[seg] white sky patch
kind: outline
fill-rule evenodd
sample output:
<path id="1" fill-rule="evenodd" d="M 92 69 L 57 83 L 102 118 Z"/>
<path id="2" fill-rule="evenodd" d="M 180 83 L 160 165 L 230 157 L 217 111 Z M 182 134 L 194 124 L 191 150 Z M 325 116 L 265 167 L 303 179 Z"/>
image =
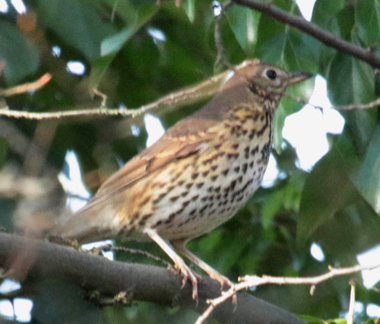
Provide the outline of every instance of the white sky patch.
<path id="1" fill-rule="evenodd" d="M 313 242 L 310 247 L 310 253 L 314 259 L 315 259 L 320 262 L 323 262 L 325 259 L 325 255 L 320 245 L 314 242 Z"/>
<path id="2" fill-rule="evenodd" d="M 20 289 L 21 287 L 21 285 L 16 281 L 9 279 L 7 279 L 3 281 L 0 286 L 0 293 L 3 294 L 7 294 Z"/>
<path id="3" fill-rule="evenodd" d="M 140 134 L 140 128 L 136 125 L 135 124 L 131 124 L 130 128 L 131 130 L 132 135 L 136 137 L 138 137 Z"/>
<path id="4" fill-rule="evenodd" d="M 358 255 L 357 254 L 357 259 L 360 265 L 367 265 L 378 264 L 378 263 L 380 259 L 380 245 L 377 245 L 377 246 L 373 248 Z M 362 273 L 363 281 L 363 285 L 367 288 L 369 289 L 373 287 L 380 279 L 380 268 L 376 268 L 378 269 L 363 271 Z"/>
<path id="5" fill-rule="evenodd" d="M 165 33 L 161 30 L 156 28 L 150 27 L 147 30 L 149 34 L 155 41 L 159 41 L 164 42 L 167 40 Z"/>
<path id="6" fill-rule="evenodd" d="M 52 52 L 53 56 L 58 57 L 60 57 L 61 53 L 61 48 L 58 46 L 53 46 L 52 48 Z"/>
<path id="7" fill-rule="evenodd" d="M 285 139 L 295 148 L 299 161 L 300 168 L 309 172 L 316 162 L 322 158 L 329 151 L 329 144 L 327 138 L 327 133 L 334 134 L 339 134 L 343 131 L 344 123 L 344 119 L 339 112 L 331 108 L 331 104 L 327 96 L 327 89 L 326 80 L 322 77 L 318 75 L 315 80 L 315 85 L 314 90 L 309 102 L 316 106 L 324 108 L 322 111 L 310 105 L 306 105 L 299 111 L 291 115 L 286 118 L 282 134 Z"/>
<path id="8" fill-rule="evenodd" d="M 11 3 L 15 9 L 19 14 L 23 14 L 26 13 L 26 7 L 23 1 L 21 0 L 11 0 Z"/>
<path id="9" fill-rule="evenodd" d="M 16 317 L 15 319 L 19 322 L 30 322 L 31 320 L 31 312 L 33 307 L 33 303 L 30 299 L 22 298 L 17 298 L 15 299 L 14 300 L 14 309 Z"/>
<path id="10" fill-rule="evenodd" d="M 306 20 L 310 21 L 311 19 L 314 6 L 316 0 L 296 0 L 296 2 L 302 15 Z"/>
<path id="11" fill-rule="evenodd" d="M 370 317 L 375 318 L 380 317 L 380 306 L 375 304 L 368 304 L 366 310 L 367 315 Z"/>
<path id="12" fill-rule="evenodd" d="M 14 313 L 13 304 L 8 300 L 0 300 L 0 314 L 4 317 L 8 318 L 9 319 L 13 319 L 14 317 Z"/>
<path id="13" fill-rule="evenodd" d="M 7 13 L 9 11 L 9 7 L 6 1 L 4 0 L 0 0 L 0 12 L 3 13 Z"/>
<path id="14" fill-rule="evenodd" d="M 273 186 L 274 183 L 279 175 L 279 171 L 276 159 L 275 158 L 271 152 L 269 159 L 268 165 L 265 173 L 263 179 L 261 186 L 265 188 L 267 188 Z"/>
<path id="15" fill-rule="evenodd" d="M 78 210 L 84 206 L 87 202 L 87 199 L 91 196 L 84 184 L 81 173 L 79 162 L 76 153 L 71 150 L 67 150 L 65 158 L 66 167 L 67 172 L 59 172 L 58 178 L 63 188 L 68 195 L 77 196 L 75 197 L 68 197 L 67 202 L 67 206 L 70 210 L 74 212 Z"/>
<path id="16" fill-rule="evenodd" d="M 114 244 L 115 243 L 111 240 L 103 240 L 105 241 L 101 241 L 85 244 L 82 245 L 82 249 L 88 251 L 97 248 L 101 248 L 108 245 L 113 246 Z M 114 260 L 114 252 L 112 251 L 102 251 L 102 255 L 106 258 L 110 260 Z"/>
<path id="17" fill-rule="evenodd" d="M 146 130 L 148 134 L 148 137 L 146 142 L 146 146 L 149 147 L 155 143 L 156 141 L 160 139 L 165 132 L 165 130 L 159 118 L 151 114 L 148 113 L 144 115 L 144 122 Z"/>
<path id="18" fill-rule="evenodd" d="M 69 61 L 66 67 L 68 72 L 69 72 L 76 75 L 83 75 L 85 72 L 85 66 L 82 62 L 78 61 Z"/>
<path id="19" fill-rule="evenodd" d="M 364 306 L 362 302 L 360 302 L 356 301 L 354 307 L 354 312 L 357 313 L 362 313 L 364 310 Z"/>
<path id="20" fill-rule="evenodd" d="M 220 2 L 218 1 L 213 1 L 212 5 L 213 9 L 213 13 L 215 17 L 217 17 L 221 15 L 222 11 L 222 6 Z"/>

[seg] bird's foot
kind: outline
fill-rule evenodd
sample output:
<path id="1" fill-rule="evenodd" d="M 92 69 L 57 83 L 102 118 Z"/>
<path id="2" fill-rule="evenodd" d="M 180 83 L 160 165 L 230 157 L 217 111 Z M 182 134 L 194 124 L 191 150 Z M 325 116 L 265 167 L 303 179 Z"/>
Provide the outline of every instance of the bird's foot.
<path id="1" fill-rule="evenodd" d="M 187 281 L 190 280 L 190 281 L 192 285 L 192 297 L 198 304 L 198 281 L 201 277 L 191 270 L 189 266 L 187 266 L 185 262 L 177 263 L 175 265 L 176 269 L 179 271 L 182 276 L 182 288 L 185 286 Z"/>
<path id="2" fill-rule="evenodd" d="M 210 277 L 211 278 L 217 281 L 218 281 L 221 286 L 221 288 L 222 290 L 224 286 L 227 286 L 229 288 L 233 287 L 234 285 L 234 283 L 229 280 L 229 279 L 213 269 L 211 271 L 209 268 L 209 270 L 207 273 Z"/>

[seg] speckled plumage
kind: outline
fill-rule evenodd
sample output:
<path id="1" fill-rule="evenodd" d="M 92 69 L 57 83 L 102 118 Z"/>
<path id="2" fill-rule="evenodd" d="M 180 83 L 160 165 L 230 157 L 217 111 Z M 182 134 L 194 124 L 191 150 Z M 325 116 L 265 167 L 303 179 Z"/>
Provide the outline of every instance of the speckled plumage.
<path id="1" fill-rule="evenodd" d="M 94 198 L 77 214 L 61 221 L 56 228 L 56 233 L 62 237 L 88 241 L 119 236 L 134 239 L 150 238 L 156 241 L 174 261 L 186 279 L 190 278 L 193 284 L 193 297 L 196 297 L 196 278 L 180 258 L 163 240 L 170 240 L 183 253 L 213 277 L 223 282 L 228 281 L 181 246 L 185 241 L 209 232 L 232 217 L 257 189 L 261 182 L 267 165 L 271 147 L 273 128 L 273 117 L 279 101 L 286 87 L 312 76 L 307 73 L 298 73 L 288 74 L 277 67 L 252 60 L 242 69 L 236 72 L 225 84 L 222 89 L 209 103 L 196 113 L 180 121 L 166 132 L 164 136 L 151 147 L 142 152 L 130 161 L 101 186 Z"/>

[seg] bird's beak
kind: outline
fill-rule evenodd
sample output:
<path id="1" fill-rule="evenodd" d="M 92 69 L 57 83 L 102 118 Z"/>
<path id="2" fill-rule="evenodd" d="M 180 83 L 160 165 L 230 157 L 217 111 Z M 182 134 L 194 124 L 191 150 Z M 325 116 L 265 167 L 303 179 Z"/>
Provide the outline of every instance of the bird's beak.
<path id="1" fill-rule="evenodd" d="M 289 85 L 291 85 L 296 84 L 300 82 L 310 78 L 314 76 L 312 73 L 308 72 L 295 72 L 290 74 L 289 73 L 288 84 Z"/>

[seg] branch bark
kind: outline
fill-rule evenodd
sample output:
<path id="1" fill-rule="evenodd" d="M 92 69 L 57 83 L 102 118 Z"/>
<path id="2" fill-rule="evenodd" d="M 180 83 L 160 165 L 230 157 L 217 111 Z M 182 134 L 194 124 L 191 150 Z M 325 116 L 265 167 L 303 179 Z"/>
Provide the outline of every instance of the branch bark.
<path id="1" fill-rule="evenodd" d="M 272 5 L 271 3 L 265 3 L 255 0 L 231 0 L 233 3 L 250 8 L 271 16 L 283 23 L 288 24 L 312 36 L 328 46 L 336 49 L 343 53 L 348 54 L 361 60 L 366 62 L 376 68 L 380 68 L 380 57 L 377 56 L 371 51 L 352 44 L 344 40 L 338 38 L 332 34 L 323 30 L 314 24 L 309 22 L 302 18 L 293 15 Z"/>
<path id="2" fill-rule="evenodd" d="M 9 265 L 9 260 L 13 259 L 16 253 L 21 252 L 25 256 L 30 255 L 34 256 L 33 263 L 31 263 L 25 280 L 37 280 L 49 278 L 67 280 L 88 290 L 96 290 L 107 296 L 114 296 L 122 292 L 132 292 L 134 299 L 169 305 L 173 305 L 173 300 L 182 307 L 191 308 L 198 312 L 204 311 L 208 306 L 207 299 L 214 298 L 220 295 L 219 284 L 208 278 L 202 278 L 199 287 L 199 302 L 197 306 L 191 298 L 191 288 L 188 283 L 181 291 L 181 278 L 163 267 L 112 261 L 100 257 L 77 251 L 71 248 L 5 233 L 0 233 L 0 267 L 5 268 Z M 236 311 L 230 302 L 223 303 L 211 315 L 222 322 L 235 323 L 295 323 L 304 323 L 294 315 L 278 307 L 245 293 L 238 293 Z"/>

